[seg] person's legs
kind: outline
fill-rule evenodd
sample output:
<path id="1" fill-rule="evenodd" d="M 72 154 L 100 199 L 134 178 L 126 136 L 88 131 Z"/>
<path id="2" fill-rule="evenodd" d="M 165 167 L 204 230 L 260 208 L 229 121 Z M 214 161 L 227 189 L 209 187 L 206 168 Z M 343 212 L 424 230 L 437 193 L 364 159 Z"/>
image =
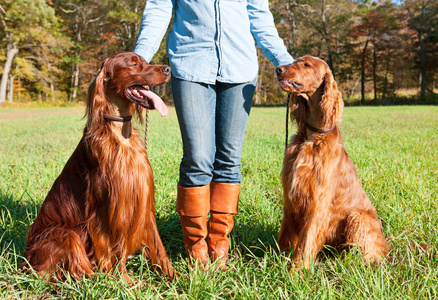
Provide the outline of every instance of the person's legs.
<path id="1" fill-rule="evenodd" d="M 180 175 L 179 184 L 182 186 L 192 187 L 208 185 L 212 179 L 212 174 L 215 151 L 215 123 L 216 101 L 216 87 L 213 85 L 188 81 L 172 77 L 171 82 L 173 97 L 183 143 L 183 157 L 180 166 Z"/>
<path id="2" fill-rule="evenodd" d="M 207 218 L 210 208 L 210 183 L 212 176 L 215 148 L 215 107 L 216 97 L 215 86 L 182 80 L 172 77 L 171 81 L 173 97 L 181 132 L 183 144 L 183 156 L 180 166 L 180 177 L 178 186 L 177 201 L 176 207 L 181 221 L 185 248 L 189 257 L 203 263 L 208 262 L 207 245 L 205 240 L 207 236 Z"/>
<path id="3" fill-rule="evenodd" d="M 241 177 L 240 170 L 240 161 L 245 131 L 251 107 L 257 79 L 256 77 L 252 82 L 240 84 L 235 84 L 217 83 L 216 88 L 217 92 L 216 111 L 216 124 L 215 128 L 216 138 L 216 148 L 213 175 L 213 180 L 210 185 L 210 218 L 208 226 L 208 234 L 209 238 L 208 249 L 209 255 L 213 260 L 220 259 L 221 268 L 226 268 L 225 261 L 227 260 L 230 243 L 228 236 L 234 225 L 234 214 L 237 213 L 238 197 L 239 199 Z"/>
<path id="4" fill-rule="evenodd" d="M 240 166 L 241 166 L 240 160 L 242 151 L 243 141 L 257 81 L 257 77 L 253 81 L 245 83 L 239 84 L 217 83 L 216 118 L 215 134 L 216 148 L 213 175 L 213 181 L 220 182 L 237 183 L 241 182 Z"/>

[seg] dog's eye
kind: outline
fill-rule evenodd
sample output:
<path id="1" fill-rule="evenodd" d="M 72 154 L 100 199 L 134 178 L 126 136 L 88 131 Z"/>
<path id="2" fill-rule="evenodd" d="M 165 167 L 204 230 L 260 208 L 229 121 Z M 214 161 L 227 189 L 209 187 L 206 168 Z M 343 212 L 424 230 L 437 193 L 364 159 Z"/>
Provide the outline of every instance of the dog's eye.
<path id="1" fill-rule="evenodd" d="M 306 67 L 310 67 L 311 66 L 307 63 L 304 63 L 305 68 Z"/>
<path id="2" fill-rule="evenodd" d="M 131 67 L 137 67 L 138 65 L 138 63 L 134 62 L 132 64 L 131 62 Z"/>

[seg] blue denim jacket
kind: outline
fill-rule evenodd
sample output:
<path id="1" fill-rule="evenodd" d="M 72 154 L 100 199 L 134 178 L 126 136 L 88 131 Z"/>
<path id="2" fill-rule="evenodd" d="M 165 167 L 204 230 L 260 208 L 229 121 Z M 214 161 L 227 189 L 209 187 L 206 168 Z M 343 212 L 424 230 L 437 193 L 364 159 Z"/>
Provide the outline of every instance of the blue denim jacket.
<path id="1" fill-rule="evenodd" d="M 247 82 L 255 78 L 258 72 L 258 61 L 254 39 L 267 58 L 276 65 L 291 64 L 293 60 L 292 56 L 288 53 L 283 41 L 278 35 L 269 7 L 268 0 L 147 0 L 141 23 L 139 35 L 134 52 L 142 56 L 149 62 L 158 50 L 162 39 L 166 31 L 174 10 L 175 14 L 172 27 L 167 36 L 167 52 L 173 75 L 178 78 L 191 81 L 213 84 L 217 81 L 229 83 L 238 83 Z"/>

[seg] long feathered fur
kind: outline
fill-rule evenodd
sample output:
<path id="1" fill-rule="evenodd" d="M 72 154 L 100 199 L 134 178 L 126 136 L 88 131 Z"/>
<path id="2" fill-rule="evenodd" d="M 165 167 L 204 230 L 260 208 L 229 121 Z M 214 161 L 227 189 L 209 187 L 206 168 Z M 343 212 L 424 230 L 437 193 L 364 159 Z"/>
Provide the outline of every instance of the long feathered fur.
<path id="1" fill-rule="evenodd" d="M 83 136 L 81 140 L 48 194 L 33 224 L 28 232 L 25 257 L 27 261 L 40 276 L 52 279 L 64 279 L 67 273 L 74 277 L 88 276 L 97 271 L 111 272 L 116 265 L 122 273 L 126 273 L 125 265 L 127 257 L 142 248 L 152 264 L 159 265 L 163 272 L 172 277 L 173 271 L 157 229 L 155 214 L 154 184 L 153 175 L 143 143 L 139 135 L 129 122 L 118 123 L 105 121 L 103 114 L 120 115 L 140 112 L 140 108 L 124 96 L 124 89 L 131 83 L 133 75 L 143 76 L 151 85 L 161 83 L 169 77 L 161 72 L 162 66 L 151 66 L 134 53 L 123 53 L 105 60 L 98 75 L 90 86 L 87 101 L 86 113 L 87 121 Z M 146 76 L 138 70 L 130 75 L 123 71 L 132 59 L 142 65 L 150 74 Z"/>
<path id="2" fill-rule="evenodd" d="M 298 132 L 292 139 L 285 152 L 283 167 L 281 175 L 284 195 L 283 218 L 278 239 L 280 249 L 294 249 L 293 259 L 297 267 L 302 263 L 308 268 L 324 245 L 341 246 L 360 246 L 366 261 L 379 261 L 388 253 L 389 247 L 384 238 L 376 211 L 362 187 L 357 176 L 355 167 L 345 150 L 339 129 L 342 116 L 343 102 L 332 73 L 325 62 L 315 57 L 306 56 L 297 59 L 293 65 L 277 67 L 277 77 L 280 87 L 293 94 L 291 104 L 291 118 L 297 122 Z M 306 124 L 329 131 L 326 133 L 320 133 L 308 128 Z"/>

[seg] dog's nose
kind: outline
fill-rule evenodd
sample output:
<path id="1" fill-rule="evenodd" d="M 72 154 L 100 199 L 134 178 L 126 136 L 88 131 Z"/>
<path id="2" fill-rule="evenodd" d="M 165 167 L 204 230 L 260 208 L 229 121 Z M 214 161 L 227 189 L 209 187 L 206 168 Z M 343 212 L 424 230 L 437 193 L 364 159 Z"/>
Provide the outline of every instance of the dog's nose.
<path id="1" fill-rule="evenodd" d="M 276 74 L 279 75 L 285 72 L 286 70 L 284 67 L 280 66 L 276 68 Z"/>
<path id="2" fill-rule="evenodd" d="M 169 75 L 171 71 L 171 68 L 169 66 L 165 66 L 162 68 L 162 72 L 166 75 Z"/>

